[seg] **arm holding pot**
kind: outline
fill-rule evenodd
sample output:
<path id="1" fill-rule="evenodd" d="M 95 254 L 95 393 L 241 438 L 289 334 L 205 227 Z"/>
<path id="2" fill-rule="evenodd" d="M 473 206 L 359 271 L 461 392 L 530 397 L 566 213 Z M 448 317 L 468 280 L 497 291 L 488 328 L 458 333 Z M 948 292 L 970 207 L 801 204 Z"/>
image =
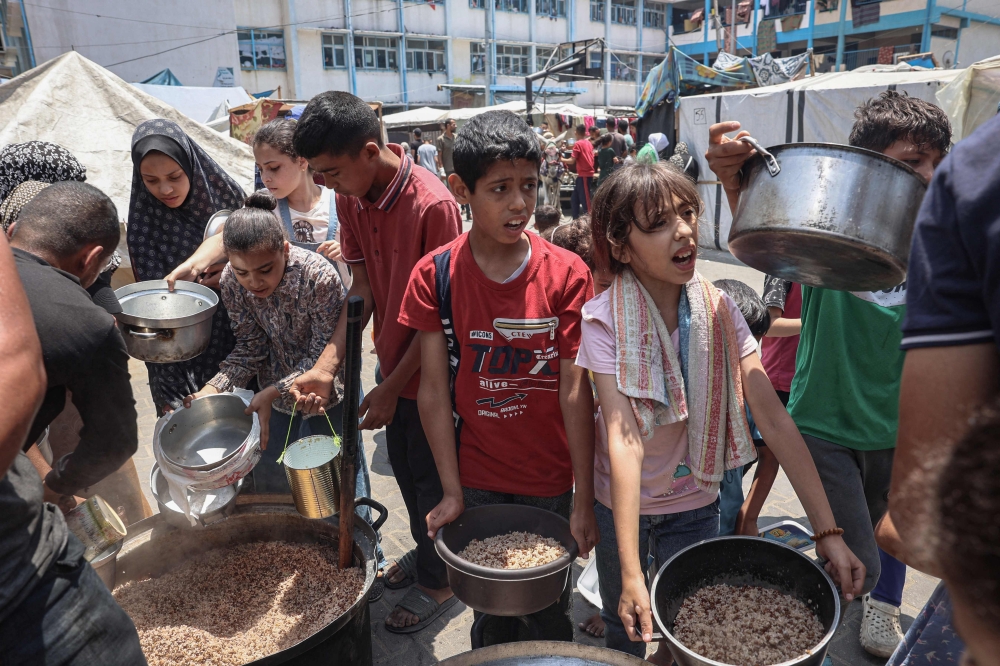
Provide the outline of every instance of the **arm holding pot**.
<path id="1" fill-rule="evenodd" d="M 709 147 L 705 154 L 710 168 L 717 176 L 725 191 L 730 208 L 734 215 L 737 207 L 741 175 L 741 170 L 745 162 L 757 152 L 748 144 L 738 140 L 742 137 L 751 135 L 746 131 L 741 131 L 733 138 L 725 137 L 726 133 L 740 130 L 741 124 L 736 121 L 727 121 L 712 125 L 709 129 L 710 139 Z"/>

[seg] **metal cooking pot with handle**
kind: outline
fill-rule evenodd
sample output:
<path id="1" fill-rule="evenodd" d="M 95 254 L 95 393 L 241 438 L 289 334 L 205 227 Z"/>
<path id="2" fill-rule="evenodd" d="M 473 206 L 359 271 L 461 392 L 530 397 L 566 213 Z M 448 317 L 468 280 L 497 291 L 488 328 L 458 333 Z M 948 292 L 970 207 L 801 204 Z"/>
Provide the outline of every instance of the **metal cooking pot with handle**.
<path id="1" fill-rule="evenodd" d="M 151 280 L 120 287 L 115 293 L 123 309 L 115 316 L 130 356 L 150 363 L 170 363 L 188 360 L 202 354 L 211 342 L 212 318 L 219 305 L 219 296 L 214 290 L 196 283 L 177 280 L 174 291 L 169 291 L 165 280 Z"/>
<path id="2" fill-rule="evenodd" d="M 874 151 L 845 145 L 821 143 L 782 144 L 765 150 L 749 136 L 742 139 L 758 151 L 744 166 L 738 205 L 727 244 L 731 253 L 746 264 L 768 274 L 809 286 L 851 291 L 877 291 L 897 286 L 905 279 L 913 225 L 927 186 L 914 170 L 903 163 Z"/>

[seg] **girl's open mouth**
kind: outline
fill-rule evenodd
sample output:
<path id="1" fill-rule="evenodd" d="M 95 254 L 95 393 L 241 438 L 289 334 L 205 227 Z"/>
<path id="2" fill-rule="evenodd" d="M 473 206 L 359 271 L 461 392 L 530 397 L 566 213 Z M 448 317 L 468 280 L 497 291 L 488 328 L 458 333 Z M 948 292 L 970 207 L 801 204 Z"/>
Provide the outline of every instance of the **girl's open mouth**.
<path id="1" fill-rule="evenodd" d="M 694 267 L 696 256 L 696 246 L 692 245 L 675 253 L 672 259 L 674 266 L 683 271 L 692 270 Z"/>

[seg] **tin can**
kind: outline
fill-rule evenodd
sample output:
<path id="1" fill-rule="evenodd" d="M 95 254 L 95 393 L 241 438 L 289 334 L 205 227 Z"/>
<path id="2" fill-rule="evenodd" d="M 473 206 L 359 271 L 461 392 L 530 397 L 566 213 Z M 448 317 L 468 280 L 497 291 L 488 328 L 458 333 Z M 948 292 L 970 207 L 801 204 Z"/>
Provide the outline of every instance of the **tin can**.
<path id="1" fill-rule="evenodd" d="M 124 539 L 127 533 L 126 527 L 114 509 L 100 496 L 94 495 L 68 513 L 65 518 L 68 527 L 83 544 L 86 550 L 84 557 L 89 561 L 97 555 L 103 552 L 116 543 Z"/>

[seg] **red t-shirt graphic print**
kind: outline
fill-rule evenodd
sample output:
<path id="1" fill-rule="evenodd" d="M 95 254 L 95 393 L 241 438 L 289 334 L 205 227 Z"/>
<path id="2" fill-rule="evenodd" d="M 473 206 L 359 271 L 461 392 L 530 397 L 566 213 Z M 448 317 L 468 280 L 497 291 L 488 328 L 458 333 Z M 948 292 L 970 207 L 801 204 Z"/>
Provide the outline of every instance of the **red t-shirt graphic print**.
<path id="1" fill-rule="evenodd" d="M 561 359 L 574 359 L 580 343 L 581 308 L 594 292 L 589 270 L 578 257 L 529 233 L 532 254 L 523 273 L 503 285 L 487 278 L 475 262 L 465 234 L 421 259 L 413 270 L 398 321 L 417 330 L 453 332 L 459 349 L 454 408 L 462 420 L 459 449 L 460 474 L 462 486 L 509 493 L 549 497 L 571 490 L 573 478 L 559 396 Z M 449 251 L 451 327 L 443 327 L 438 291 L 435 256 Z"/>

